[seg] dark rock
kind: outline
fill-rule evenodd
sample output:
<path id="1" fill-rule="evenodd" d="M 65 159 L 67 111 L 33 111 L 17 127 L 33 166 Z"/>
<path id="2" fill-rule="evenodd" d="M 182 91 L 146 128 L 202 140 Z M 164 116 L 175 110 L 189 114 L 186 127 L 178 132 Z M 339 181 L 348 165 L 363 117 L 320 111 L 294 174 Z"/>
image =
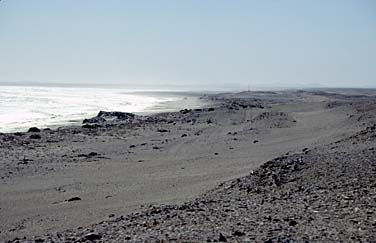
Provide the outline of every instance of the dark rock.
<path id="1" fill-rule="evenodd" d="M 86 124 L 81 127 L 83 128 L 92 129 L 97 128 L 97 125 Z"/>
<path id="2" fill-rule="evenodd" d="M 133 120 L 135 118 L 135 114 L 131 113 L 115 111 L 111 112 L 104 111 L 100 111 L 97 116 L 88 119 L 84 119 L 83 122 L 83 123 L 87 123 L 92 124 L 102 125 L 109 121 L 116 119 L 116 120 L 129 121 Z"/>
<path id="3" fill-rule="evenodd" d="M 218 241 L 223 242 L 227 242 L 227 238 L 221 233 L 220 234 Z"/>
<path id="4" fill-rule="evenodd" d="M 32 127 L 28 129 L 28 132 L 40 132 L 40 129 L 36 127 Z"/>
<path id="5" fill-rule="evenodd" d="M 258 140 L 254 140 L 253 143 L 258 143 L 259 141 Z"/>
<path id="6" fill-rule="evenodd" d="M 38 243 L 41 243 L 45 241 L 44 239 L 40 238 L 33 240 Z"/>
<path id="7" fill-rule="evenodd" d="M 87 157 L 85 158 L 92 157 L 100 155 L 99 154 L 95 152 L 91 152 L 88 154 L 78 154 L 77 157 Z"/>
<path id="8" fill-rule="evenodd" d="M 95 152 L 91 152 L 88 154 L 88 158 L 89 157 L 97 156 L 99 154 Z"/>
<path id="9" fill-rule="evenodd" d="M 38 134 L 33 134 L 29 136 L 31 137 L 29 138 L 34 139 L 41 139 L 41 136 Z"/>
<path id="10" fill-rule="evenodd" d="M 169 130 L 163 129 L 158 129 L 157 131 L 161 133 L 169 132 Z"/>
<path id="11" fill-rule="evenodd" d="M 99 123 L 103 123 L 107 121 L 102 117 L 92 117 L 94 118 L 85 119 L 84 118 L 83 123 L 89 123 L 93 124 L 94 123 L 98 124 Z"/>
<path id="12" fill-rule="evenodd" d="M 101 235 L 94 233 L 90 233 L 88 234 L 85 236 L 84 236 L 83 240 L 90 241 L 100 240 L 102 237 Z"/>
<path id="13" fill-rule="evenodd" d="M 28 162 L 32 162 L 34 160 L 30 159 L 27 159 L 25 155 L 24 158 L 17 164 L 28 164 Z"/>
<path id="14" fill-rule="evenodd" d="M 183 109 L 185 110 L 180 110 L 180 113 L 185 114 L 189 113 L 193 110 L 189 109 Z"/>
<path id="15" fill-rule="evenodd" d="M 298 222 L 292 219 L 290 219 L 289 222 L 289 226 L 295 226 L 299 223 Z"/>
<path id="16" fill-rule="evenodd" d="M 245 233 L 237 230 L 232 234 L 235 236 L 244 236 L 245 234 Z"/>
<path id="17" fill-rule="evenodd" d="M 131 119 L 135 118 L 135 114 L 131 113 L 115 111 L 112 112 L 100 111 L 97 116 L 98 117 L 117 117 L 115 118 L 123 120 L 126 119 Z"/>
<path id="18" fill-rule="evenodd" d="M 214 111 L 216 109 L 214 108 L 210 108 L 208 109 L 209 113 L 210 111 Z"/>
<path id="19" fill-rule="evenodd" d="M 73 197 L 67 200 L 65 201 L 69 202 L 83 200 L 79 197 Z"/>
<path id="20" fill-rule="evenodd" d="M 187 137 L 187 134 L 182 134 L 181 137 Z"/>

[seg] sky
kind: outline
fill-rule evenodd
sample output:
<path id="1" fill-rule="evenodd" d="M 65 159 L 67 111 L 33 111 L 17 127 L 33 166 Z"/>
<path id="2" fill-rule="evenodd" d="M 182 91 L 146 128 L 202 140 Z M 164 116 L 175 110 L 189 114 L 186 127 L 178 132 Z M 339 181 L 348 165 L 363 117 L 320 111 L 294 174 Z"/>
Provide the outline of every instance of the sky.
<path id="1" fill-rule="evenodd" d="M 26 82 L 90 84 L 153 85 L 185 85 L 215 87 L 219 86 L 240 87 L 335 87 L 376 87 L 376 0 L 265 0 L 261 1 L 243 0 L 161 0 L 155 1 L 99 0 L 0 0 L 0 81 L 9 83 Z"/>

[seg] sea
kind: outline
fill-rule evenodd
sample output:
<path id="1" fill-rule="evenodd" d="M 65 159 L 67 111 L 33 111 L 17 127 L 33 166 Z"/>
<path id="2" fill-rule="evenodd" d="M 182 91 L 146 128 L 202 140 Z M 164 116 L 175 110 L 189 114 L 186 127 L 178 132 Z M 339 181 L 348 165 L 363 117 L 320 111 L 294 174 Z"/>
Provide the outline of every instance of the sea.
<path id="1" fill-rule="evenodd" d="M 129 112 L 137 114 L 150 114 L 160 112 L 167 112 L 174 111 L 186 108 L 195 108 L 203 106 L 203 102 L 200 98 L 201 94 L 194 92 L 183 92 L 172 90 L 140 89 L 129 89 L 122 87 L 114 87 L 110 88 L 98 87 L 59 87 L 37 86 L 0 86 L 0 133 L 21 132 L 27 131 L 29 127 L 50 128 L 56 128 L 61 126 L 80 125 L 83 119 L 92 117 L 97 115 L 99 111 L 116 111 Z"/>

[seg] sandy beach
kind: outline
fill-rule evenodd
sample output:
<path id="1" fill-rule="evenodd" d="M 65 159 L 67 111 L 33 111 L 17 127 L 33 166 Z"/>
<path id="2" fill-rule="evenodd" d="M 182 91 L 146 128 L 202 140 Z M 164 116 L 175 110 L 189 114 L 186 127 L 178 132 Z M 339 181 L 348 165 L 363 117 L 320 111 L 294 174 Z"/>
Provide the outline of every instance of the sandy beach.
<path id="1" fill-rule="evenodd" d="M 205 107 L 144 116 L 128 113 L 102 112 L 96 117 L 86 120 L 83 125 L 40 130 L 32 128 L 29 132 L 0 134 L 0 242 L 82 242 L 87 241 L 110 242 L 213 242 L 217 241 L 240 242 L 342 242 L 347 239 L 351 242 L 376 242 L 376 162 L 375 149 L 376 90 L 334 89 L 323 90 L 224 93 L 201 96 Z"/>

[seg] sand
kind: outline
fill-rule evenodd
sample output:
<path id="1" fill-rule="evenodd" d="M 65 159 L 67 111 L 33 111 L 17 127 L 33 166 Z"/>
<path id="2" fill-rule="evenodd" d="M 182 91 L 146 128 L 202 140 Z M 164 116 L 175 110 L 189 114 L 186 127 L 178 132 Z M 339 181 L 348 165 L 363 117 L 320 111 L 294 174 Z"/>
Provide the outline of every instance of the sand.
<path id="1" fill-rule="evenodd" d="M 266 162 L 282 156 L 295 156 L 308 150 L 316 152 L 306 162 L 327 154 L 328 146 L 339 141 L 347 141 L 353 136 L 370 129 L 375 122 L 375 90 L 350 90 L 309 91 L 249 92 L 220 94 L 203 96 L 204 100 L 211 100 L 213 107 L 145 116 L 128 117 L 82 127 L 66 127 L 55 130 L 0 135 L 0 232 L 0 240 L 25 239 L 48 239 L 47 233 L 56 241 L 70 241 L 65 238 L 59 238 L 56 232 L 73 237 L 71 241 L 84 240 L 90 231 L 96 232 L 102 220 L 116 232 L 105 228 L 99 235 L 103 242 L 127 240 L 137 242 L 165 240 L 199 242 L 209 240 L 232 239 L 233 235 L 224 217 L 221 222 L 214 221 L 205 228 L 222 228 L 210 231 L 196 229 L 188 222 L 187 234 L 173 235 L 171 239 L 162 234 L 162 229 L 173 232 L 177 225 L 174 221 L 163 220 L 160 228 L 147 225 L 142 228 L 139 224 L 150 219 L 150 210 L 158 209 L 159 218 L 166 216 L 163 205 L 183 205 L 210 197 L 220 197 L 217 207 L 223 209 L 225 195 L 242 201 L 245 197 L 237 193 L 225 191 L 223 182 L 232 183 L 237 187 L 242 187 L 236 178 L 248 178 L 250 173 L 258 173 L 260 166 Z M 243 228 L 239 234 L 239 240 L 254 233 L 253 239 L 274 239 L 280 232 L 266 234 L 253 232 L 250 228 Z M 258 200 L 266 200 L 273 196 L 256 192 L 253 212 L 259 210 L 259 214 L 267 216 Z M 305 184 L 316 183 L 315 171 L 307 170 L 311 181 Z M 119 226 L 133 221 L 138 223 L 129 228 L 127 232 Z M 338 165 L 338 158 L 322 156 L 329 162 Z M 131 215 L 140 212 L 134 221 L 120 215 Z M 374 144 L 368 140 L 359 144 L 366 144 L 366 149 L 373 148 Z M 345 151 L 351 151 L 352 142 L 347 142 Z M 317 233 L 314 242 L 326 238 Z M 365 226 L 367 238 L 371 233 L 370 228 Z M 270 185 L 257 185 L 262 191 Z M 140 231 L 150 228 L 148 236 Z M 293 200 L 288 207 L 293 208 L 297 203 Z M 375 159 L 370 149 L 371 165 Z M 272 195 L 279 195 L 280 191 L 274 190 Z M 187 220 L 192 216 L 184 214 Z M 358 155 L 361 148 L 353 153 Z M 334 239 L 329 237 L 324 243 Z M 293 177 L 293 171 L 287 171 Z"/>

